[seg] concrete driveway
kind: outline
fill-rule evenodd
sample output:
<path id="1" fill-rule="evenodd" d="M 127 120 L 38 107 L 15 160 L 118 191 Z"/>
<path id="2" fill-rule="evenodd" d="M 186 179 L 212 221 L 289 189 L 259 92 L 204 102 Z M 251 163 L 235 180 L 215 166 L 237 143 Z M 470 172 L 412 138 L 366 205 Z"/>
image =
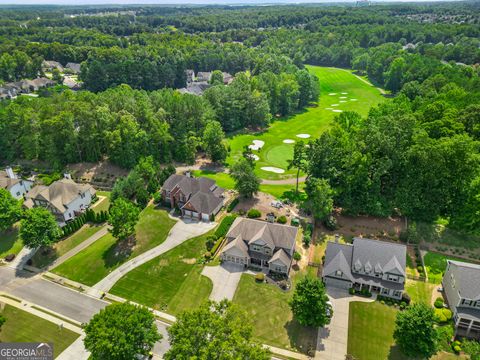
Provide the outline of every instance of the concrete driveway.
<path id="1" fill-rule="evenodd" d="M 348 291 L 331 287 L 327 287 L 327 293 L 333 305 L 333 316 L 330 324 L 323 328 L 319 329 L 317 340 L 317 349 L 315 359 L 336 360 L 344 360 L 347 353 L 348 335 L 349 309 L 350 302 L 358 301 L 367 302 L 371 302 L 375 300 L 371 299 L 349 295 Z"/>
<path id="2" fill-rule="evenodd" d="M 171 229 L 169 234 L 164 242 L 156 247 L 145 252 L 125 263 L 113 271 L 95 285 L 89 290 L 89 294 L 95 296 L 100 296 L 102 292 L 108 292 L 119 279 L 129 272 L 147 262 L 163 254 L 186 241 L 187 240 L 205 233 L 217 226 L 215 222 L 210 222 L 208 223 L 195 221 L 188 219 L 179 219 L 175 225 Z"/>
<path id="3" fill-rule="evenodd" d="M 225 263 L 218 266 L 205 266 L 201 274 L 211 279 L 213 284 L 213 288 L 209 298 L 214 301 L 220 301 L 224 299 L 232 300 L 244 269 L 244 265 L 229 263 Z"/>

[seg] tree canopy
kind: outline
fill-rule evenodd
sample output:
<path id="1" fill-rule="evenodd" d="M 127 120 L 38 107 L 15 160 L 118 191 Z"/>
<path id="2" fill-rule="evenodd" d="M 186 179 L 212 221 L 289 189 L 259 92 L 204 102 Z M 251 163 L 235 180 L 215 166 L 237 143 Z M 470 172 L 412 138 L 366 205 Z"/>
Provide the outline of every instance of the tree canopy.
<path id="1" fill-rule="evenodd" d="M 247 198 L 251 197 L 258 192 L 260 184 L 260 179 L 256 175 L 252 166 L 251 162 L 250 162 L 244 158 L 240 158 L 231 168 L 230 174 L 235 181 L 235 189 L 243 196 Z"/>
<path id="2" fill-rule="evenodd" d="M 330 322 L 330 319 L 327 315 L 327 306 L 328 297 L 326 294 L 325 288 L 322 282 L 319 278 L 306 277 L 299 281 L 295 287 L 294 293 L 289 302 L 290 307 L 295 317 L 301 325 L 306 326 L 322 327 Z"/>
<path id="3" fill-rule="evenodd" d="M 117 198 L 113 203 L 110 209 L 110 213 L 109 215 L 108 222 L 111 227 L 110 231 L 114 237 L 120 240 L 123 240 L 134 234 L 136 225 L 138 221 L 139 217 L 140 211 L 137 206 L 129 201 L 122 198 Z"/>
<path id="4" fill-rule="evenodd" d="M 0 187 L 0 232 L 9 229 L 13 224 L 19 220 L 22 213 L 21 205 L 19 201 L 14 198 L 13 197 L 10 192 Z"/>
<path id="5" fill-rule="evenodd" d="M 42 207 L 36 207 L 26 211 L 21 221 L 19 234 L 25 246 L 32 248 L 36 248 L 40 246 L 46 246 L 52 244 L 61 237 L 62 232 L 53 215 L 46 209 Z"/>

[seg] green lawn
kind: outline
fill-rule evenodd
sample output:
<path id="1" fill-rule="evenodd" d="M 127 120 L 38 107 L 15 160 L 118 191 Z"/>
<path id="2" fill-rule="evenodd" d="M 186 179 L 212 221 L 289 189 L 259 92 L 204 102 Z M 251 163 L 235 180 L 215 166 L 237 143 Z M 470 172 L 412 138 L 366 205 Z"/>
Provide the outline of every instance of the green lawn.
<path id="1" fill-rule="evenodd" d="M 56 357 L 80 336 L 78 334 L 66 329 L 60 329 L 59 326 L 46 320 L 9 305 L 6 305 L 3 311 L 0 312 L 7 320 L 2 327 L 0 334 L 0 342 L 45 342 L 54 344 L 54 356 Z"/>
<path id="2" fill-rule="evenodd" d="M 175 221 L 169 218 L 167 212 L 164 210 L 155 209 L 152 205 L 142 211 L 139 221 L 136 227 L 135 245 L 131 248 L 122 246 L 120 250 L 116 240 L 111 234 L 107 234 L 79 253 L 54 269 L 53 272 L 59 275 L 84 284 L 91 286 L 98 282 L 121 264 L 162 243 L 166 238 Z"/>
<path id="3" fill-rule="evenodd" d="M 426 282 L 408 279 L 407 278 L 406 285 L 406 292 L 410 295 L 412 302 L 422 302 L 428 305 L 431 305 L 432 294 L 435 290 L 436 286 L 433 284 Z"/>
<path id="4" fill-rule="evenodd" d="M 23 243 L 20 238 L 18 234 L 19 227 L 17 223 L 11 229 L 4 231 L 0 231 L 0 258 L 2 259 L 9 254 L 18 254 L 23 247 Z"/>
<path id="5" fill-rule="evenodd" d="M 176 315 L 187 309 L 195 308 L 209 297 L 212 289 L 212 283 L 208 278 L 200 275 L 203 265 L 195 263 L 206 251 L 205 245 L 206 238 L 212 231 L 201 236 L 191 239 L 162 255 L 133 270 L 117 282 L 110 292 L 114 294 L 144 305 Z"/>
<path id="6" fill-rule="evenodd" d="M 96 193 L 98 197 L 103 196 L 104 198 L 99 199 L 94 205 L 92 208 L 96 213 L 103 211 L 107 211 L 109 210 L 110 202 L 110 192 L 104 191 L 97 191 Z"/>
<path id="7" fill-rule="evenodd" d="M 42 268 L 50 264 L 55 260 L 80 244 L 89 238 L 101 229 L 102 225 L 86 224 L 80 229 L 72 235 L 66 238 L 59 241 L 51 246 L 46 248 L 42 248 L 38 251 L 36 253 L 32 259 L 34 267 Z"/>
<path id="8" fill-rule="evenodd" d="M 254 336 L 263 343 L 281 348 L 285 348 L 305 353 L 316 344 L 317 332 L 316 328 L 303 327 L 294 319 L 288 303 L 289 298 L 293 295 L 293 291 L 288 292 L 284 292 L 274 285 L 264 283 L 258 284 L 252 275 L 243 274 L 235 294 L 233 301 L 246 311 L 254 324 Z"/>
<path id="9" fill-rule="evenodd" d="M 217 185 L 223 188 L 228 189 L 233 189 L 235 184 L 235 183 L 233 179 L 229 174 L 222 172 L 218 172 L 207 170 L 195 170 L 192 172 L 194 176 L 199 177 L 205 177 L 210 178 L 216 181 Z"/>
<path id="10" fill-rule="evenodd" d="M 261 158 L 256 163 L 256 172 L 261 178 L 270 179 L 276 179 L 284 177 L 291 177 L 296 170 L 287 170 L 287 160 L 292 157 L 294 144 L 283 144 L 284 139 L 300 140 L 295 135 L 305 133 L 311 135 L 310 141 L 329 128 L 334 118 L 339 113 L 325 109 L 330 108 L 334 109 L 356 111 L 363 115 L 367 115 L 370 108 L 385 100 L 378 89 L 365 83 L 352 74 L 350 70 L 313 66 L 306 67 L 319 77 L 321 90 L 318 106 L 310 107 L 299 113 L 286 118 L 277 119 L 272 123 L 267 131 L 257 134 L 241 134 L 233 135 L 228 139 L 231 151 L 226 163 L 231 164 L 241 156 L 244 146 L 252 144 L 252 140 L 260 140 L 265 142 L 263 148 L 255 153 Z M 282 175 L 260 170 L 265 166 L 273 166 L 282 168 L 287 171 Z M 339 104 L 332 108 L 332 104 Z M 333 92 L 337 95 L 328 95 Z M 344 91 L 348 94 L 340 94 Z M 342 99 L 339 97 L 347 97 Z"/>
<path id="11" fill-rule="evenodd" d="M 347 353 L 352 355 L 359 360 L 377 360 L 384 359 L 395 360 L 406 359 L 394 345 L 393 336 L 397 311 L 394 307 L 383 305 L 379 302 L 368 303 L 360 302 L 351 302 L 349 310 L 348 342 Z"/>
<path id="12" fill-rule="evenodd" d="M 432 252 L 428 252 L 424 257 L 424 261 L 426 270 L 428 275 L 428 281 L 435 284 L 440 284 L 442 280 L 444 271 L 446 270 L 447 263 L 447 259 L 460 261 L 467 262 L 466 260 L 454 257 Z"/>

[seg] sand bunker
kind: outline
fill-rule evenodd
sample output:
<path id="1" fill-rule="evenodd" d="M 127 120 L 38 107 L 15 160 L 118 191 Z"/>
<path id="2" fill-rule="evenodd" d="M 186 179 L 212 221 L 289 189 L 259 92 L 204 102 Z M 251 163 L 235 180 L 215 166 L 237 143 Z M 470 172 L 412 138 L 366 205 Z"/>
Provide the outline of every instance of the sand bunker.
<path id="1" fill-rule="evenodd" d="M 249 154 L 250 158 L 256 161 L 258 161 L 260 159 L 259 156 L 258 156 L 254 154 L 250 154 L 250 156 Z"/>
<path id="2" fill-rule="evenodd" d="M 340 93 L 343 95 L 347 95 L 349 93 L 345 92 Z"/>
<path id="3" fill-rule="evenodd" d="M 338 102 L 342 103 L 346 103 L 348 101 L 344 100 L 341 100 Z"/>
<path id="4" fill-rule="evenodd" d="M 342 99 L 346 99 L 348 97 L 344 96 L 342 96 L 338 98 Z"/>
<path id="5" fill-rule="evenodd" d="M 280 168 L 272 167 L 262 167 L 261 169 L 265 171 L 272 172 L 279 174 L 281 174 L 285 172 L 286 171 Z"/>
<path id="6" fill-rule="evenodd" d="M 339 104 L 333 104 L 330 106 L 334 107 L 339 106 Z"/>
<path id="7" fill-rule="evenodd" d="M 284 142 L 282 143 L 291 144 L 295 142 L 295 140 L 290 139 L 286 139 L 282 141 Z"/>
<path id="8" fill-rule="evenodd" d="M 334 96 L 338 94 L 335 93 L 330 93 L 327 95 Z"/>
<path id="9" fill-rule="evenodd" d="M 338 113 L 343 112 L 343 110 L 335 109 L 331 111 L 336 112 L 340 112 Z"/>
<path id="10" fill-rule="evenodd" d="M 257 151 L 261 149 L 264 145 L 265 144 L 264 141 L 258 140 L 252 140 L 253 144 L 248 147 L 252 150 L 257 150 Z"/>
<path id="11" fill-rule="evenodd" d="M 349 100 L 351 101 L 357 101 L 357 99 L 353 98 L 351 99 Z"/>
<path id="12" fill-rule="evenodd" d="M 333 108 L 329 107 L 324 109 L 328 110 L 333 110 Z"/>
<path id="13" fill-rule="evenodd" d="M 310 138 L 311 135 L 309 134 L 297 134 L 296 136 L 300 138 Z"/>

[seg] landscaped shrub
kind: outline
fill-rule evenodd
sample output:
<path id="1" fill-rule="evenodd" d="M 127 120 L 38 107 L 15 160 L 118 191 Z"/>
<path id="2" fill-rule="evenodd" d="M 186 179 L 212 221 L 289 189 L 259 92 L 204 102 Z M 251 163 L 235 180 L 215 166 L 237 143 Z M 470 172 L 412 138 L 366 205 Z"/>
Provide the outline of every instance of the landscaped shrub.
<path id="1" fill-rule="evenodd" d="M 258 282 L 264 282 L 265 278 L 265 277 L 264 273 L 259 272 L 259 274 L 258 272 L 255 276 L 255 280 Z"/>
<path id="2" fill-rule="evenodd" d="M 311 237 L 309 233 L 304 233 L 303 240 L 304 245 L 307 247 L 309 246 L 311 241 Z"/>
<path id="3" fill-rule="evenodd" d="M 285 224 L 287 223 L 287 219 L 286 216 L 282 215 L 283 216 L 279 216 L 277 219 L 277 222 L 281 224 Z"/>
<path id="4" fill-rule="evenodd" d="M 163 199 L 161 193 L 159 192 L 155 192 L 153 196 L 154 202 L 154 203 L 159 204 L 161 203 Z"/>
<path id="5" fill-rule="evenodd" d="M 410 304 L 411 300 L 410 296 L 409 295 L 409 294 L 404 292 L 402 296 L 402 297 L 401 301 L 405 302 L 408 306 Z"/>
<path id="6" fill-rule="evenodd" d="M 250 218 L 259 218 L 261 216 L 261 212 L 259 210 L 255 209 L 250 209 L 247 213 L 247 217 Z"/>
<path id="7" fill-rule="evenodd" d="M 239 202 L 239 198 L 235 198 L 227 207 L 227 212 L 229 212 L 233 211 L 233 209 L 237 206 Z"/>
<path id="8" fill-rule="evenodd" d="M 332 231 L 337 229 L 337 221 L 335 217 L 331 215 L 324 220 L 324 224 L 327 229 Z"/>
<path id="9" fill-rule="evenodd" d="M 435 308 L 443 308 L 444 304 L 443 298 L 440 298 L 440 297 L 436 299 L 434 303 Z"/>
<path id="10" fill-rule="evenodd" d="M 218 227 L 215 232 L 215 235 L 218 237 L 216 238 L 224 237 L 227 233 L 230 227 L 234 221 L 236 217 L 236 216 L 232 214 L 233 215 L 229 215 L 224 218 L 223 219 Z"/>
<path id="11" fill-rule="evenodd" d="M 216 235 L 208 235 L 206 241 L 206 247 L 208 251 L 211 251 L 215 244 L 218 238 Z"/>
<path id="12" fill-rule="evenodd" d="M 215 221 L 215 215 L 212 213 L 210 216 L 210 221 L 213 222 Z"/>
<path id="13" fill-rule="evenodd" d="M 448 309 L 444 308 L 440 309 L 436 308 L 438 309 L 435 309 L 435 315 L 437 322 L 442 323 L 444 323 L 452 319 L 452 312 Z"/>
<path id="14" fill-rule="evenodd" d="M 418 267 L 417 265 L 417 269 L 420 274 L 423 274 L 424 270 L 423 266 L 419 265 Z"/>
<path id="15" fill-rule="evenodd" d="M 349 290 L 349 294 L 354 295 L 355 293 L 355 289 L 354 288 L 350 288 Z"/>
<path id="16" fill-rule="evenodd" d="M 212 255 L 211 252 L 207 251 L 204 255 L 205 259 L 209 260 L 210 259 Z"/>

